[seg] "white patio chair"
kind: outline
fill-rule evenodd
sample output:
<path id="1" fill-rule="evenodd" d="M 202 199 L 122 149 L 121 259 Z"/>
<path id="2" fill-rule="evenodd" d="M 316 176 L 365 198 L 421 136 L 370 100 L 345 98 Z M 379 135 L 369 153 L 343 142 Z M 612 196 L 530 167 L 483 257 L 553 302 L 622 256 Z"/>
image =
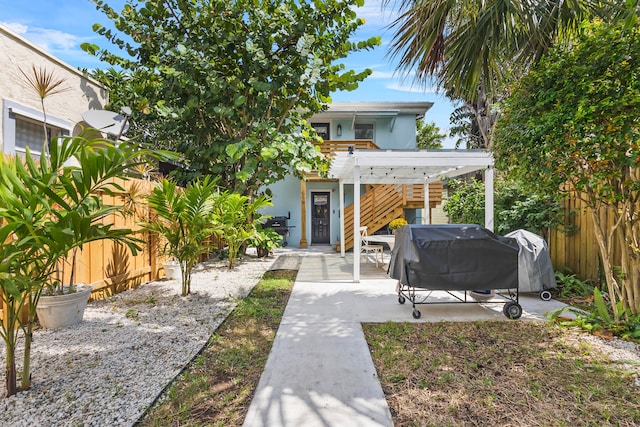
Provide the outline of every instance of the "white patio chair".
<path id="1" fill-rule="evenodd" d="M 369 262 L 369 252 L 373 253 L 377 268 L 379 266 L 378 259 L 378 253 L 380 257 L 380 263 L 383 263 L 383 245 L 377 244 L 370 244 L 368 240 L 367 226 L 360 227 L 361 249 L 361 254 L 363 253 L 365 254 L 366 262 Z"/>

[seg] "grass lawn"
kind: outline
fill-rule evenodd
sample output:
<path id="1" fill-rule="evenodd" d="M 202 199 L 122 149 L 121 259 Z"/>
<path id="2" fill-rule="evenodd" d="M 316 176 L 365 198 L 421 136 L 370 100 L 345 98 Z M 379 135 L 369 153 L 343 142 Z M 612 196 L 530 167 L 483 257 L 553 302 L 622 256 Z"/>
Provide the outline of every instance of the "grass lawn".
<path id="1" fill-rule="evenodd" d="M 266 362 L 298 271 L 280 270 L 267 272 L 247 297 L 239 301 L 238 305 L 223 323 L 207 345 L 206 349 L 192 363 L 166 393 L 160 404 L 153 408 L 138 425 L 145 426 L 238 426 L 242 424 Z"/>
<path id="2" fill-rule="evenodd" d="M 613 363 L 590 344 L 575 338 L 575 332 L 544 323 L 525 321 L 497 321 L 491 322 L 387 323 L 362 325 L 396 426 L 640 426 L 640 394 L 632 376 Z M 264 367 L 295 279 L 296 271 L 267 272 L 248 297 L 243 299 L 220 327 L 205 349 L 175 382 L 160 401 L 138 425 L 147 426 L 238 426 L 242 425 Z"/>
<path id="3" fill-rule="evenodd" d="M 496 321 L 492 322 L 391 323 L 362 325 L 396 426 L 640 426 L 640 393 L 631 375 L 625 373 L 590 344 L 572 338 L 573 332 L 555 327 L 551 324 L 526 321 Z"/>

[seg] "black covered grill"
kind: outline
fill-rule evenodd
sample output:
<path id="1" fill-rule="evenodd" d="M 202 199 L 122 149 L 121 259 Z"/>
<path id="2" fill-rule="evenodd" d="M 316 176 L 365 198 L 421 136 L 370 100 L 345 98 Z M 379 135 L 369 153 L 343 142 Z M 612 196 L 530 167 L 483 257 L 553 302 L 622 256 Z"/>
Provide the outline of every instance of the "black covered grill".
<path id="1" fill-rule="evenodd" d="M 413 317 L 417 319 L 421 316 L 420 311 L 416 309 L 416 304 L 433 304 L 455 302 L 480 302 L 487 303 L 502 302 L 504 315 L 511 319 L 518 319 L 522 313 L 522 308 L 519 304 L 518 256 L 519 246 L 516 239 L 499 236 L 476 224 L 417 225 L 411 224 L 396 230 L 394 248 L 389 267 L 389 276 L 397 281 L 398 303 L 403 304 L 407 299 L 413 304 Z M 435 296 L 429 301 L 433 291 L 444 291 L 446 295 Z M 423 291 L 423 298 L 417 295 Z"/>
<path id="2" fill-rule="evenodd" d="M 282 246 L 287 246 L 286 236 L 287 238 L 290 228 L 288 224 L 288 217 L 282 216 L 276 216 L 267 220 L 264 225 L 264 228 L 272 228 L 275 232 L 283 237 Z"/>

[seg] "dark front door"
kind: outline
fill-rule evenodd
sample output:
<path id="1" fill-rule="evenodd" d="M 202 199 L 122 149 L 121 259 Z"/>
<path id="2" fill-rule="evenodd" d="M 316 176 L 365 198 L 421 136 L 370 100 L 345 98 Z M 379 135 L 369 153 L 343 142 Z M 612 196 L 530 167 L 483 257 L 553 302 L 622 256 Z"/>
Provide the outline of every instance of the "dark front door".
<path id="1" fill-rule="evenodd" d="M 330 192 L 315 192 L 311 194 L 312 202 L 312 235 L 311 244 L 330 244 Z"/>

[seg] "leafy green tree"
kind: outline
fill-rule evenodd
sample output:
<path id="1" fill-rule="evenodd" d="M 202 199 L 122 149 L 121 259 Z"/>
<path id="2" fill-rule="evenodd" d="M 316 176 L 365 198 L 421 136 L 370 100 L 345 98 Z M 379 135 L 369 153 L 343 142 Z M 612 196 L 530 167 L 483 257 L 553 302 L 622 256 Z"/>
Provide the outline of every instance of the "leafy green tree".
<path id="1" fill-rule="evenodd" d="M 485 201 L 484 192 L 484 184 L 479 180 L 473 179 L 467 182 L 460 180 L 453 180 L 448 183 L 449 192 L 444 202 L 443 208 L 452 223 L 463 224 L 484 224 L 484 205 Z"/>
<path id="2" fill-rule="evenodd" d="M 417 127 L 417 134 L 416 138 L 417 142 L 417 148 L 422 149 L 442 149 L 443 147 L 442 143 L 446 137 L 446 135 L 440 133 L 440 130 L 434 122 L 426 123 L 422 120 L 416 121 Z"/>
<path id="3" fill-rule="evenodd" d="M 505 103 L 503 115 L 497 126 L 495 152 L 497 166 L 524 182 L 534 183 L 537 189 L 548 194 L 569 194 L 583 199 L 591 213 L 609 295 L 616 319 L 628 312 L 636 314 L 640 311 L 640 216 L 638 210 L 640 194 L 640 29 L 637 25 L 630 28 L 598 22 L 585 27 L 585 34 L 573 42 L 571 49 L 556 49 L 525 77 L 521 80 Z M 614 253 L 622 254 L 619 266 L 614 261 Z M 604 208 L 612 221 L 607 221 L 601 213 Z"/>
<path id="4" fill-rule="evenodd" d="M 450 134 L 451 137 L 457 137 L 456 144 L 456 148 L 475 149 L 481 148 L 485 145 L 479 130 L 479 126 L 477 122 L 475 113 L 472 107 L 463 102 L 454 109 L 450 116 L 450 125 L 451 123 Z"/>
<path id="5" fill-rule="evenodd" d="M 373 48 L 380 43 L 379 36 L 353 43 L 349 39 L 364 22 L 351 8 L 363 5 L 363 0 L 350 0 L 325 2 L 290 0 L 249 1 L 205 0 L 201 1 L 167 0 L 129 1 L 119 14 L 103 0 L 93 0 L 99 10 L 112 20 L 117 31 L 95 24 L 93 29 L 121 50 L 115 53 L 93 44 L 84 43 L 82 48 L 122 71 L 99 71 L 94 75 L 112 87 L 112 108 L 128 105 L 136 108 L 131 121 L 139 123 L 140 134 L 135 138 L 183 153 L 189 176 L 210 175 L 220 176 L 220 185 L 228 190 L 252 195 L 260 186 L 280 180 L 289 173 L 299 176 L 312 170 L 325 171 L 329 164 L 315 144 L 319 139 L 305 119 L 324 108 L 332 91 L 353 89 L 372 72 L 347 70 L 341 60 L 351 52 Z"/>
<path id="6" fill-rule="evenodd" d="M 528 230 L 546 237 L 550 228 L 555 228 L 561 225 L 563 219 L 561 206 L 558 201 L 551 197 L 544 197 L 517 183 L 499 179 L 496 180 L 494 206 L 495 212 L 495 228 L 497 234 L 503 235 L 515 230 L 522 229 Z M 483 181 L 472 179 L 467 181 L 455 180 L 449 182 L 449 194 L 444 203 L 444 209 L 452 223 L 465 223 L 484 224 L 485 187 Z"/>
<path id="7" fill-rule="evenodd" d="M 401 14 L 391 25 L 396 31 L 391 44 L 390 56 L 399 58 L 399 70 L 416 74 L 416 79 L 422 82 L 428 82 L 432 79 L 454 99 L 462 99 L 474 113 L 477 126 L 482 139 L 482 147 L 490 147 L 493 130 L 497 116 L 494 106 L 501 98 L 506 86 L 521 76 L 523 72 L 557 41 L 576 31 L 583 19 L 596 14 L 612 19 L 621 7 L 618 2 L 584 0 L 566 1 L 491 0 L 479 2 L 475 0 L 420 0 L 398 1 L 386 0 L 385 4 L 396 3 Z"/>

